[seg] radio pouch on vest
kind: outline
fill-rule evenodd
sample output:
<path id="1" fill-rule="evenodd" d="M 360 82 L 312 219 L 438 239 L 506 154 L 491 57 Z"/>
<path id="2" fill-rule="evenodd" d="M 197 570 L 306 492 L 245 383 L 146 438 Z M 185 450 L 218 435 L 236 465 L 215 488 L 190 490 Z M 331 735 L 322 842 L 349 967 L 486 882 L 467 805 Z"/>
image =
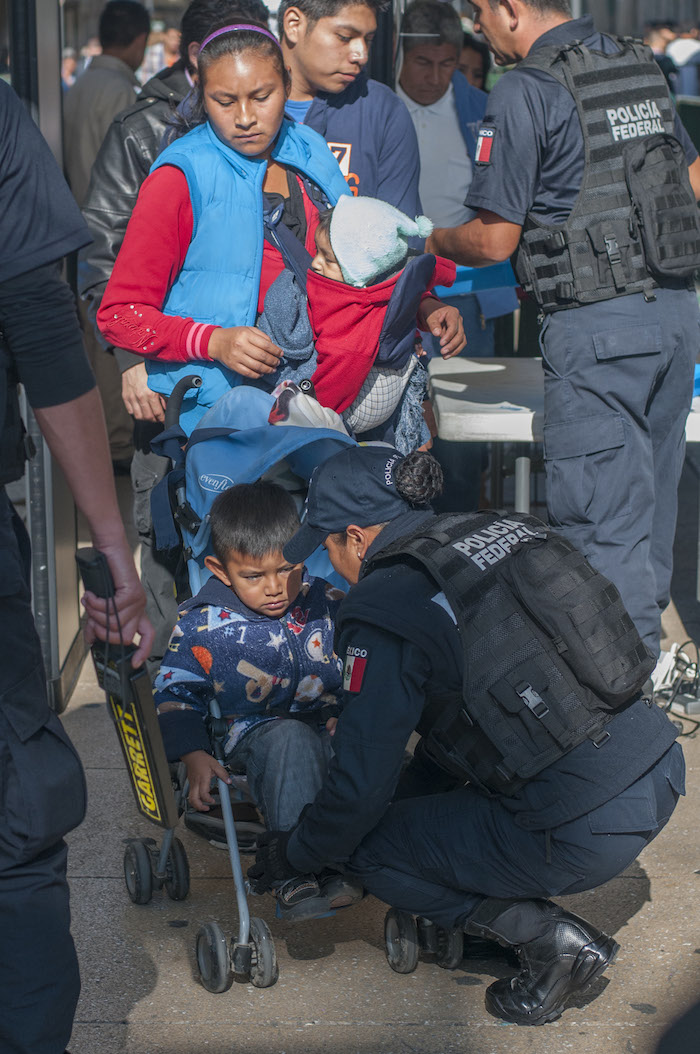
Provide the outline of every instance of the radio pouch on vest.
<path id="1" fill-rule="evenodd" d="M 646 265 L 654 277 L 691 277 L 700 265 L 700 212 L 687 176 L 685 155 L 682 145 L 674 135 L 657 134 L 627 145 L 624 154 L 626 180 L 635 211 L 638 230 L 643 247 Z"/>
<path id="2" fill-rule="evenodd" d="M 516 513 L 503 518 L 491 513 L 443 515 L 377 553 L 366 570 L 396 562 L 417 562 L 443 590 L 455 616 L 463 648 L 464 672 L 462 692 L 430 697 L 419 725 L 424 751 L 442 769 L 463 780 L 469 780 L 494 793 L 513 794 L 521 785 L 588 738 L 599 747 L 609 738 L 604 728 L 613 713 L 634 701 L 656 662 L 641 640 L 615 586 L 595 570 L 577 550 L 535 517 Z"/>

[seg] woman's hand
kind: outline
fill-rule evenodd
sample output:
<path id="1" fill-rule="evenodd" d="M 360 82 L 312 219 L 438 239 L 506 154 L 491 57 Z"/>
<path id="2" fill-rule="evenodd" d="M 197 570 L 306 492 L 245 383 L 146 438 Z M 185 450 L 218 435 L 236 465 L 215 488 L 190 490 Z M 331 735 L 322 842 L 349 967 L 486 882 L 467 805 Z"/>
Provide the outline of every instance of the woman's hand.
<path id="1" fill-rule="evenodd" d="M 163 422 L 165 403 L 163 397 L 148 387 L 148 376 L 145 363 L 140 363 L 126 370 L 122 375 L 122 398 L 127 411 L 137 420 L 153 422 Z"/>
<path id="2" fill-rule="evenodd" d="M 432 297 L 426 297 L 421 303 L 418 316 L 419 324 L 427 331 L 439 339 L 441 356 L 445 359 L 452 357 L 458 354 L 466 347 L 467 343 L 461 314 L 456 307 L 449 306 Z"/>
<path id="3" fill-rule="evenodd" d="M 226 784 L 231 785 L 231 780 L 227 771 L 216 759 L 203 750 L 196 750 L 182 755 L 181 760 L 185 763 L 189 785 L 188 801 L 193 808 L 198 811 L 208 812 L 210 804 L 215 804 L 215 800 L 211 794 L 211 783 L 213 778 L 221 778 Z"/>
<path id="4" fill-rule="evenodd" d="M 273 372 L 279 365 L 279 360 L 282 355 L 282 349 L 275 345 L 267 334 L 254 327 L 217 328 L 211 335 L 208 348 L 209 357 L 243 376 L 256 379 Z"/>

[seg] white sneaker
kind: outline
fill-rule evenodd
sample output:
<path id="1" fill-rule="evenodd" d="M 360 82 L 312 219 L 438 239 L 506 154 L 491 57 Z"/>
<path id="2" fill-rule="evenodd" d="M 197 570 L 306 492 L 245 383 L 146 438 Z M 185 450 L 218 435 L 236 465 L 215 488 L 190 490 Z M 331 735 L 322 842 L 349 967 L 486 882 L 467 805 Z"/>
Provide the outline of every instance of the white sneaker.
<path id="1" fill-rule="evenodd" d="M 675 669 L 675 653 L 673 649 L 677 650 L 678 646 L 674 644 L 671 651 L 665 651 L 661 650 L 659 656 L 657 663 L 651 675 L 655 693 L 657 693 L 664 688 L 670 687 L 673 682 L 673 676 Z"/>
<path id="2" fill-rule="evenodd" d="M 655 668 L 651 675 L 655 693 L 666 691 L 670 690 L 680 678 L 684 676 L 691 666 L 691 661 L 685 653 L 681 651 L 679 644 L 673 643 L 669 651 L 661 651 Z"/>

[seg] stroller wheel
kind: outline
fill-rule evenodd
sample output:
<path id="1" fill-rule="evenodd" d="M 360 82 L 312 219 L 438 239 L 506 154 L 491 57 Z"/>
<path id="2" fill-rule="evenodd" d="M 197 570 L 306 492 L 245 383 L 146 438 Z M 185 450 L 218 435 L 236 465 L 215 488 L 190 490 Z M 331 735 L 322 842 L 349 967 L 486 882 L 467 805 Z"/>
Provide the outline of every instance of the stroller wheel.
<path id="1" fill-rule="evenodd" d="M 255 917 L 250 917 L 250 941 L 252 953 L 250 976 L 250 981 L 255 987 L 262 988 L 272 987 L 278 979 L 279 973 L 274 943 L 268 926 L 262 919 Z"/>
<path id="2" fill-rule="evenodd" d="M 405 974 L 413 972 L 418 964 L 419 950 L 419 944 L 417 924 L 413 916 L 406 912 L 395 909 L 390 909 L 385 918 L 385 935 L 386 955 L 389 965 L 395 972 Z"/>
<path id="3" fill-rule="evenodd" d="M 164 884 L 167 895 L 171 900 L 178 901 L 184 900 L 188 896 L 190 885 L 190 877 L 188 860 L 185 849 L 181 841 L 176 836 L 173 840 L 166 862 L 167 875 Z"/>
<path id="4" fill-rule="evenodd" d="M 198 932 L 196 942 L 196 954 L 200 980 L 204 988 L 209 992 L 215 994 L 223 993 L 231 987 L 233 979 L 228 941 L 221 926 L 216 921 L 211 921 L 204 924 Z"/>
<path id="5" fill-rule="evenodd" d="M 464 956 L 464 935 L 462 929 L 447 929 L 437 926 L 437 935 L 438 949 L 436 959 L 437 965 L 444 969 L 455 970 L 460 964 Z"/>
<path id="6" fill-rule="evenodd" d="M 133 903 L 141 905 L 148 904 L 152 900 L 153 886 L 151 856 L 148 848 L 143 840 L 134 840 L 128 844 L 124 854 L 124 876 L 129 897 Z"/>

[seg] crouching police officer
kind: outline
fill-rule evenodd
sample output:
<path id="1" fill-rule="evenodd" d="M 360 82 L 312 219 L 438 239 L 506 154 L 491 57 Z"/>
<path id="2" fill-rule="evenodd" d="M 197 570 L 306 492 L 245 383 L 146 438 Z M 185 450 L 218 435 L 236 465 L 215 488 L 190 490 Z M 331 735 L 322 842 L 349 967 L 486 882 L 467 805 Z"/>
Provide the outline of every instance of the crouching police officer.
<path id="1" fill-rule="evenodd" d="M 647 46 L 597 33 L 590 17 L 572 19 L 569 0 L 480 0 L 472 4 L 475 22 L 500 65 L 518 63 L 489 93 L 467 203 L 475 217 L 461 226 L 434 231 L 426 248 L 461 264 L 480 266 L 513 257 L 518 279 L 542 309 L 541 344 L 545 383 L 544 442 L 549 522 L 615 583 L 644 641 L 658 655 L 661 612 L 669 602 L 678 484 L 683 463 L 685 419 L 690 408 L 694 362 L 699 348 L 698 307 L 691 278 L 700 258 L 700 229 L 695 198 L 700 196 L 700 160 L 677 116 L 664 77 Z"/>
<path id="2" fill-rule="evenodd" d="M 546 898 L 593 888 L 623 871 L 666 824 L 684 787 L 684 761 L 672 722 L 637 691 L 654 663 L 613 587 L 567 542 L 533 517 L 483 514 L 433 516 L 429 504 L 442 486 L 439 465 L 428 453 L 402 456 L 388 447 L 352 447 L 323 462 L 311 480 L 305 522 L 283 551 L 296 564 L 324 543 L 335 569 L 353 585 L 338 614 L 338 652 L 344 660 L 344 708 L 334 739 L 335 754 L 324 786 L 293 831 L 266 834 L 250 876 L 261 891 L 292 875 L 344 866 L 373 894 L 393 906 L 472 935 L 486 936 L 516 949 L 523 971 L 515 978 L 496 981 L 487 991 L 487 1007 L 498 1017 L 521 1024 L 540 1024 L 557 1019 L 571 994 L 591 983 L 612 961 L 619 947 L 611 937 Z M 414 729 L 422 735 L 412 764 L 401 774 L 404 749 Z M 533 596 L 538 615 L 537 624 L 523 605 Z M 564 629 L 567 620 L 578 625 L 578 637 Z"/>

